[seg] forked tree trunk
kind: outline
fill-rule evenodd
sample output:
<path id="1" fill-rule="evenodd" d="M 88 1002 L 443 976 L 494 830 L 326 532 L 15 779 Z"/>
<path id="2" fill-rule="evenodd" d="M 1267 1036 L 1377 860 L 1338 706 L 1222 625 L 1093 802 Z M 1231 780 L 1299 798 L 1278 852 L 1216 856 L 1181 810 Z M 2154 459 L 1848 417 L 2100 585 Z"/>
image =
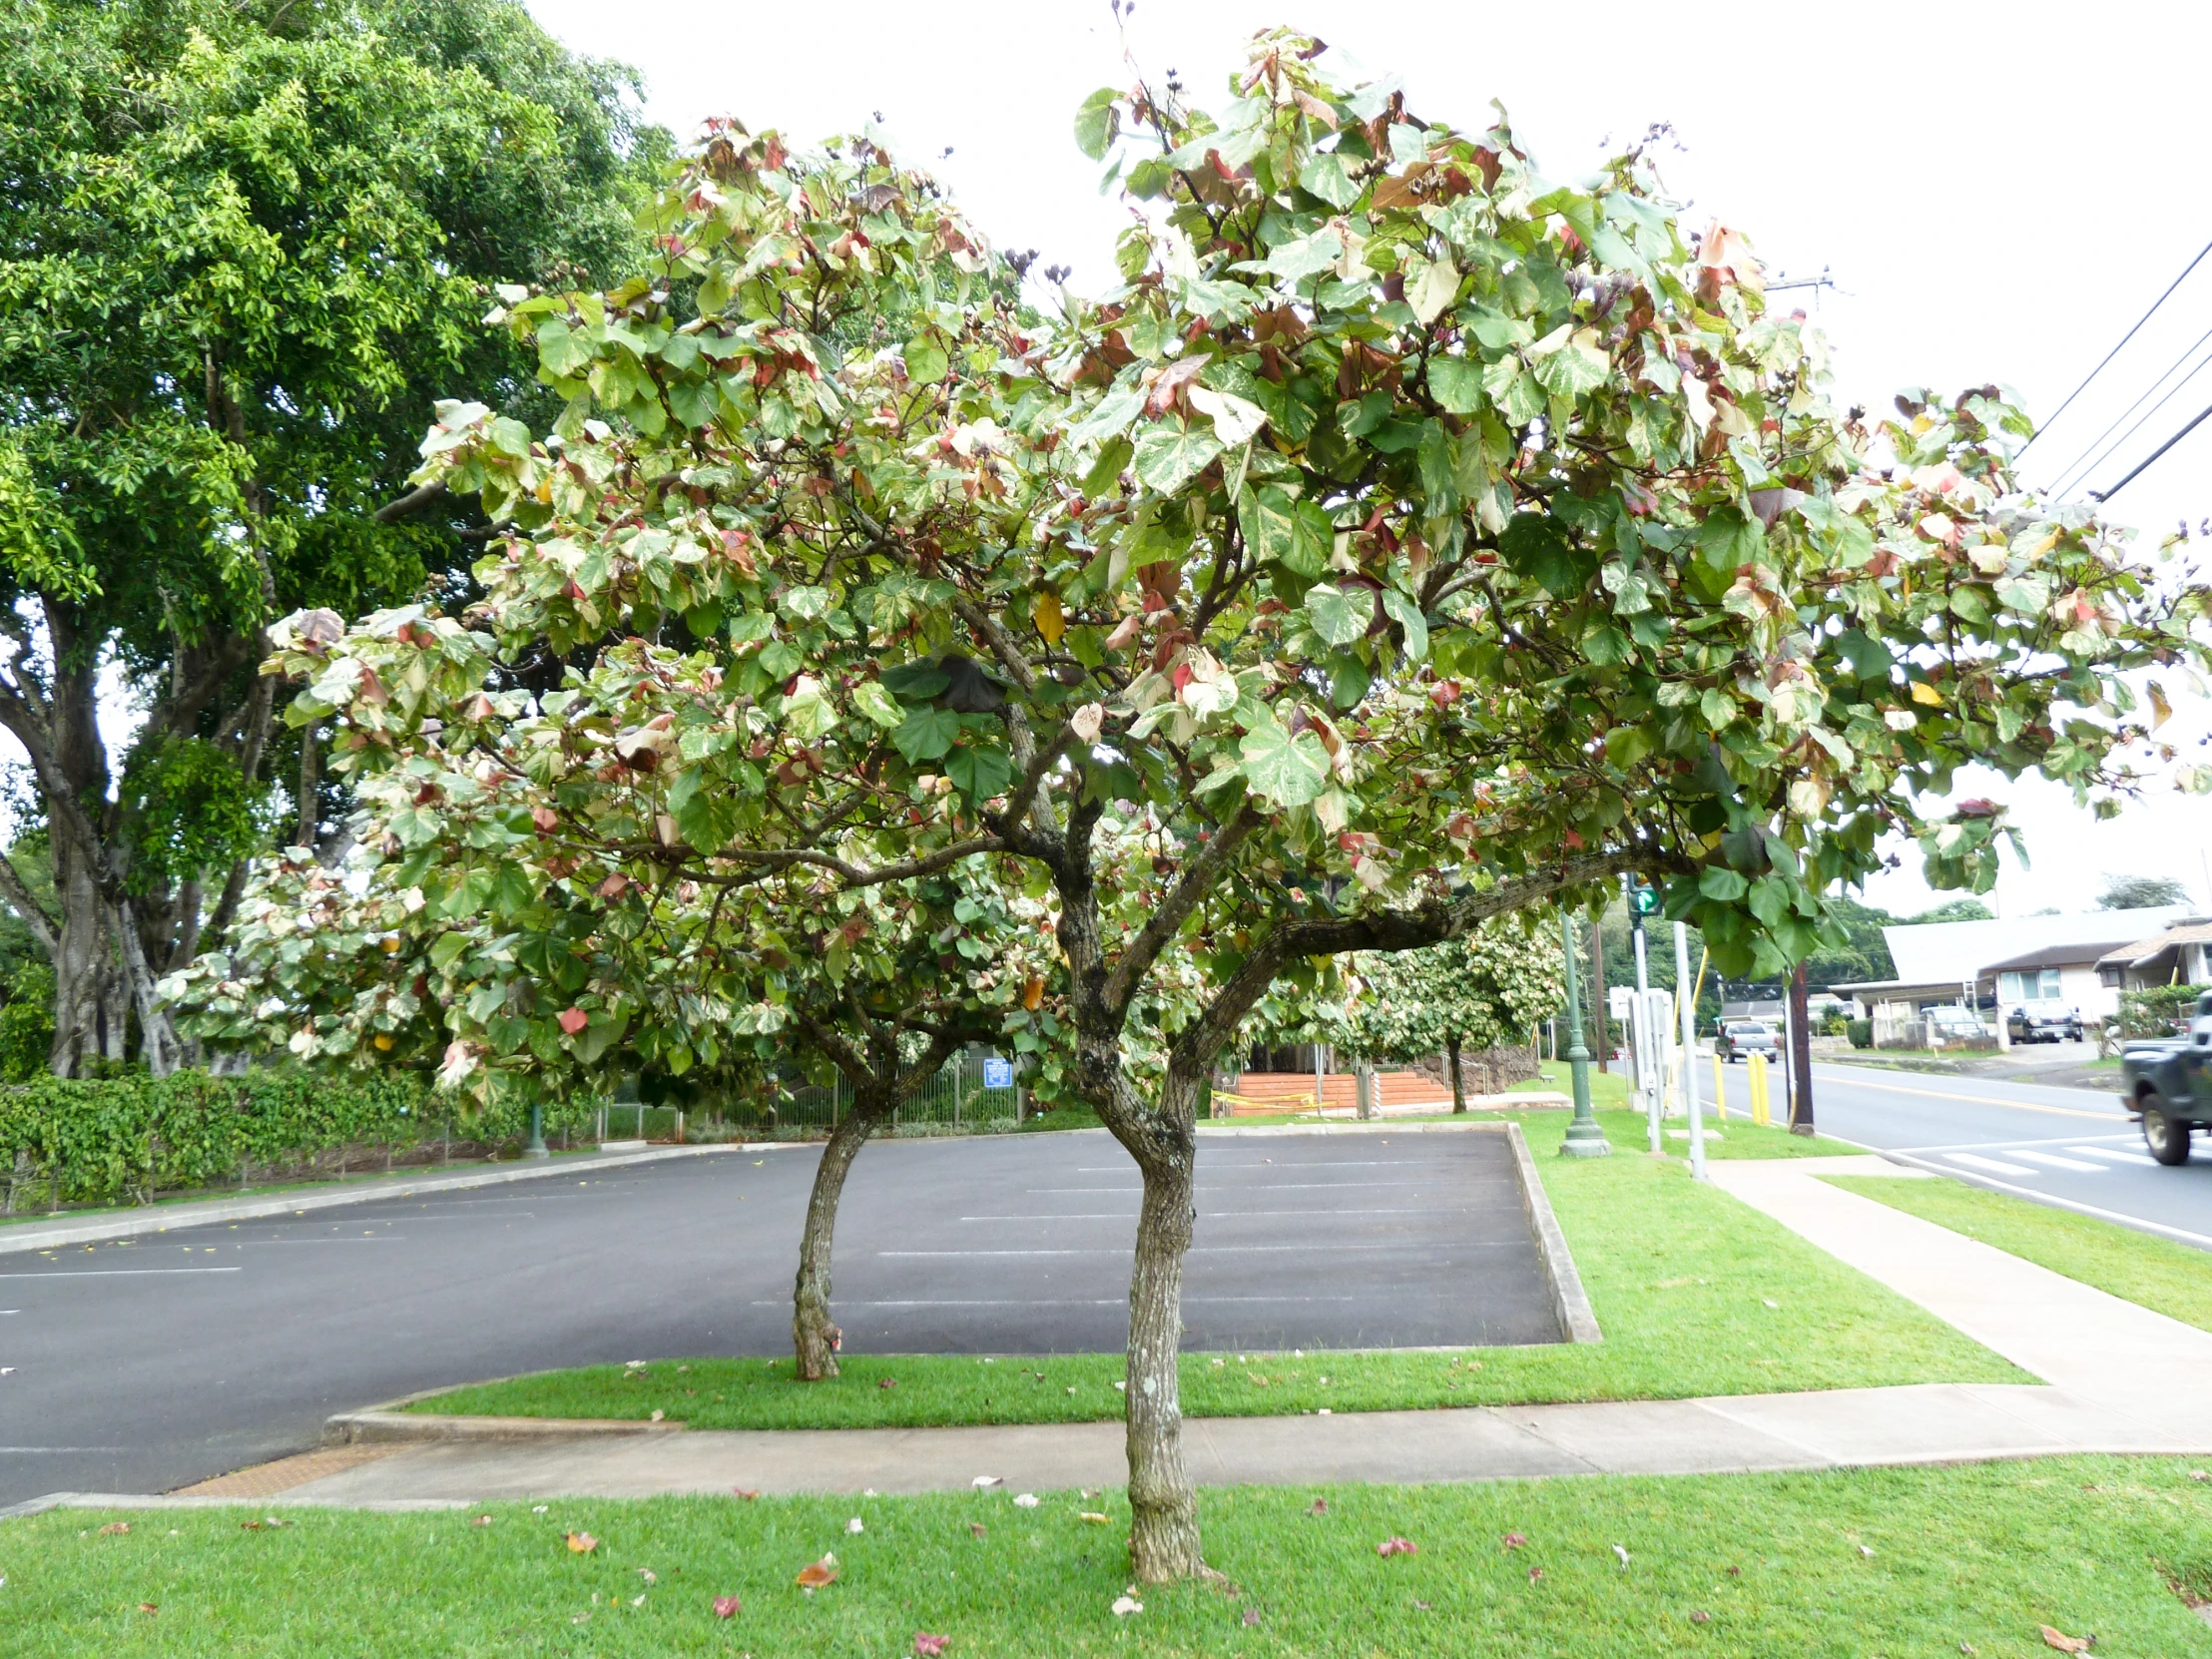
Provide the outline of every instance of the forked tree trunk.
<path id="1" fill-rule="evenodd" d="M 1133 1575 L 1141 1582 L 1169 1581 L 1204 1573 L 1195 1486 L 1183 1459 L 1179 1389 L 1182 1280 L 1195 1219 L 1195 1080 L 1170 1072 L 1153 1132 L 1130 1149 L 1138 1161 L 1144 1184 L 1133 1260 L 1126 1383 L 1126 1443 L 1132 1523 L 1130 1549 Z"/>
<path id="2" fill-rule="evenodd" d="M 841 1334 L 830 1320 L 831 1266 L 834 1225 L 842 1187 L 856 1154 L 889 1110 L 856 1101 L 853 1110 L 834 1128 L 818 1165 L 802 1240 L 795 1290 L 793 1330 L 798 1377 L 804 1382 L 824 1381 L 838 1375 L 836 1355 Z"/>
<path id="3" fill-rule="evenodd" d="M 1454 1113 L 1464 1113 L 1467 1109 L 1463 1081 L 1460 1038 L 1456 1033 L 1446 1038 L 1449 1080 L 1451 1087 Z"/>

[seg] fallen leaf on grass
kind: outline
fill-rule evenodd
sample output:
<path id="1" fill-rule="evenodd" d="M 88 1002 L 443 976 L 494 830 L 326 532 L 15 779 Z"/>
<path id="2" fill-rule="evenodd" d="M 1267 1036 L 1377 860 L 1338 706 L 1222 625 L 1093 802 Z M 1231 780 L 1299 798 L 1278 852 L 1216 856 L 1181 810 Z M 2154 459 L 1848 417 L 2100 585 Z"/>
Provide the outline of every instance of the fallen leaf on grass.
<path id="1" fill-rule="evenodd" d="M 547 1513 L 550 1505 L 540 1504 L 532 1507 L 532 1513 L 537 1514 L 542 1514 Z"/>
<path id="2" fill-rule="evenodd" d="M 801 1587 L 810 1591 L 833 1582 L 839 1574 L 833 1555 L 826 1554 L 822 1559 L 803 1568 L 798 1575 L 796 1581 Z"/>
<path id="3" fill-rule="evenodd" d="M 943 1654 L 949 1639 L 948 1635 L 927 1633 L 916 1631 L 913 1637 L 913 1652 L 917 1659 L 934 1659 Z"/>
<path id="4" fill-rule="evenodd" d="M 2212 1471 L 2201 1469 L 2194 1469 L 2189 1472 L 2189 1478 L 2195 1481 L 2200 1481 L 2212 1480 Z"/>
<path id="5" fill-rule="evenodd" d="M 1261 1622 L 1261 1614 L 1256 1608 L 1246 1608 L 1241 1615 L 1241 1623 L 1248 1627 L 1257 1627 Z"/>
<path id="6" fill-rule="evenodd" d="M 2047 1625 L 2040 1625 L 2040 1633 L 2045 1644 L 2055 1650 L 2071 1653 L 2082 1653 L 2088 1651 L 2094 1640 L 2093 1636 L 2074 1637 L 2065 1634 Z"/>
<path id="7" fill-rule="evenodd" d="M 844 1531 L 849 1535 L 861 1534 L 864 1530 L 864 1524 L 861 1518 L 856 1516 L 848 1519 Z"/>
<path id="8" fill-rule="evenodd" d="M 733 1494 L 744 1500 L 749 1501 L 758 1500 L 761 1494 L 758 1489 L 738 1488 L 733 1488 Z"/>
<path id="9" fill-rule="evenodd" d="M 595 1551 L 600 1541 L 589 1532 L 568 1532 L 565 1537 L 567 1548 L 572 1552 L 583 1554 Z"/>
<path id="10" fill-rule="evenodd" d="M 1117 1598 L 1111 1605 L 1111 1612 L 1118 1617 L 1125 1617 L 1143 1612 L 1144 1608 L 1142 1603 L 1125 1594 Z"/>
<path id="11" fill-rule="evenodd" d="M 636 1569 L 643 1582 L 650 1586 L 657 1583 L 657 1576 L 651 1568 L 640 1567 Z"/>
<path id="12" fill-rule="evenodd" d="M 645 1594 L 642 1592 L 631 1601 L 630 1605 L 634 1608 L 642 1607 L 647 1599 Z"/>
<path id="13" fill-rule="evenodd" d="M 1385 1557 L 1397 1554 L 1411 1554 L 1417 1552 L 1417 1545 L 1405 1538 L 1393 1535 L 1378 1544 L 1378 1554 Z"/>
<path id="14" fill-rule="evenodd" d="M 1630 1553 L 1621 1545 L 1617 1543 L 1611 1546 L 1618 1559 L 1622 1569 L 1626 1570 L 1630 1563 L 1631 1559 Z"/>
<path id="15" fill-rule="evenodd" d="M 665 1418 L 665 1410 L 661 1408 L 655 1408 L 650 1414 L 649 1420 L 656 1423 L 663 1421 Z"/>
<path id="16" fill-rule="evenodd" d="M 1526 1536 L 1514 1530 L 1503 1535 L 1501 1542 L 1503 1547 L 1508 1550 L 1516 1549 L 1526 1545 Z"/>
<path id="17" fill-rule="evenodd" d="M 1090 1511 L 1079 1511 L 1079 1519 L 1085 1522 L 1097 1524 L 1106 1524 L 1110 1518 L 1105 1513 Z"/>
<path id="18" fill-rule="evenodd" d="M 1002 1477 L 990 1475 L 980 1475 L 973 1478 L 971 1485 L 978 1490 L 995 1487 L 1003 1484 Z"/>
<path id="19" fill-rule="evenodd" d="M 879 1380 L 877 1385 L 879 1389 L 891 1389 L 897 1385 L 896 1379 L 884 1378 Z"/>
<path id="20" fill-rule="evenodd" d="M 1310 1516 L 1317 1517 L 1325 1516 L 1328 1512 L 1328 1506 L 1325 1498 L 1317 1498 L 1311 1506 L 1308 1512 Z"/>
<path id="21" fill-rule="evenodd" d="M 986 1528 L 982 1522 L 970 1522 L 971 1535 L 979 1540 L 986 1535 Z"/>
<path id="22" fill-rule="evenodd" d="M 714 1616 L 720 1619 L 728 1619 L 734 1617 L 741 1610 L 742 1604 L 740 1597 L 732 1595 L 715 1597 L 712 1604 Z"/>
<path id="23" fill-rule="evenodd" d="M 1414 1600 L 1412 1604 L 1416 1610 L 1424 1612 L 1432 1610 L 1432 1604 L 1426 1601 L 1418 1600 Z"/>
<path id="24" fill-rule="evenodd" d="M 1877 1553 L 1874 1549 L 1863 1544 L 1858 1546 L 1859 1551 L 1864 1558 L 1871 1558 Z"/>
<path id="25" fill-rule="evenodd" d="M 139 1610 L 145 1614 L 152 1615 L 158 1613 L 158 1605 L 150 1602 L 143 1602 L 139 1604 Z"/>
<path id="26" fill-rule="evenodd" d="M 1529 1581 L 1533 1582 L 1541 1580 L 1545 1574 L 1540 1566 L 1531 1566 L 1527 1574 Z"/>
<path id="27" fill-rule="evenodd" d="M 1701 1609 L 1694 1609 L 1689 1615 L 1690 1621 L 1695 1624 L 1705 1624 L 1710 1622 L 1712 1617 L 1711 1612 Z"/>
<path id="28" fill-rule="evenodd" d="M 1013 1500 L 1015 1505 L 1026 1509 L 1037 1507 L 1040 1501 L 1034 1494 L 1025 1492 L 1017 1495 Z"/>
<path id="29" fill-rule="evenodd" d="M 1961 1640 L 1958 1645 L 1961 1654 L 1969 1656 L 1978 1655 L 1978 1650 L 1969 1641 Z"/>
<path id="30" fill-rule="evenodd" d="M 131 1531 L 131 1523 L 124 1521 L 115 1521 L 104 1525 L 98 1530 L 101 1535 L 115 1535 L 126 1534 Z"/>
<path id="31" fill-rule="evenodd" d="M 483 1514 L 472 1519 L 470 1523 L 473 1526 L 490 1526 L 493 1522 L 493 1517 L 488 1514 Z"/>

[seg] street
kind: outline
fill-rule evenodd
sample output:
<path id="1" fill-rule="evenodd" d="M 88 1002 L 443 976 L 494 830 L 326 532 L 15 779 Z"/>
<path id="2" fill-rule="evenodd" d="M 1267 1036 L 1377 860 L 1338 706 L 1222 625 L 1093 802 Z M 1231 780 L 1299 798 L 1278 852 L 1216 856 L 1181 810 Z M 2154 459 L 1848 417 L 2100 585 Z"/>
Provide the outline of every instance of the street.
<path id="1" fill-rule="evenodd" d="M 2212 1249 L 2212 1140 L 2199 1136 L 2191 1163 L 2177 1168 L 2160 1167 L 2145 1153 L 2141 1136 L 2113 1092 L 1816 1062 L 1813 1068 L 1816 1127 L 1822 1134 L 1876 1149 L 1910 1154 L 1929 1166 L 2032 1197 L 2055 1198 L 2117 1218 L 2143 1223 Z M 1746 1065 L 1724 1065 L 1731 1116 L 1749 1115 L 1749 1085 Z M 1769 1074 L 1774 1121 L 1785 1122 L 1784 1083 L 1778 1067 Z M 1701 1098 L 1710 1099 L 1713 1073 L 1710 1055 L 1701 1055 L 1697 1077 Z"/>
<path id="2" fill-rule="evenodd" d="M 695 1355 L 790 1355 L 791 1287 L 818 1147 L 707 1155 L 475 1191 L 392 1200 L 0 1260 L 1 1504 L 56 1490 L 163 1490 L 314 1444 L 324 1415 L 421 1389 L 551 1368 Z M 1201 1146 L 1197 1230 L 1185 1281 L 1187 1348 L 1392 1347 L 1557 1342 L 1561 1337 L 1501 1134 L 1207 1139 Z M 878 1143 L 861 1151 L 841 1205 L 833 1309 L 850 1352 L 1041 1354 L 1122 1350 L 1139 1178 L 1120 1147 L 1096 1131 Z"/>

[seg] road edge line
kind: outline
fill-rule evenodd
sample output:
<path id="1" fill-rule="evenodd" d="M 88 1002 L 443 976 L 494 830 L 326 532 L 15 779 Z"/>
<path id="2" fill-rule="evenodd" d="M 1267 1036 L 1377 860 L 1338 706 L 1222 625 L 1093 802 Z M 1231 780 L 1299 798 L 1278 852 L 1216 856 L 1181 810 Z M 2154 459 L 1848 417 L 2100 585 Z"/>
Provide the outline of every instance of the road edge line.
<path id="1" fill-rule="evenodd" d="M 2043 1206 L 2062 1209 L 2199 1248 L 2212 1249 L 2212 1236 L 2191 1232 L 2030 1189 L 1970 1171 L 1951 1168 L 1911 1154 L 1885 1150 L 1878 1154 L 1887 1161 L 1913 1167 L 1966 1184 L 2006 1193 Z"/>

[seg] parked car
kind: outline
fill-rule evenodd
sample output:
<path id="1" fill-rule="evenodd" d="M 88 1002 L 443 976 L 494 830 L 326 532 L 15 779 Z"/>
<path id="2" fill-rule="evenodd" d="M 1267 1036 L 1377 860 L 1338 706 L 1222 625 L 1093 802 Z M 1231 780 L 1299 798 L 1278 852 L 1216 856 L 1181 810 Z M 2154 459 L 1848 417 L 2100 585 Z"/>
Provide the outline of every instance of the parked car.
<path id="1" fill-rule="evenodd" d="M 2083 1024 L 2078 1012 L 2057 999 L 2042 999 L 2023 1002 L 2005 1015 L 2009 1039 L 2014 1042 L 2082 1040 Z"/>
<path id="2" fill-rule="evenodd" d="M 2122 1049 L 2123 1106 L 2138 1119 L 2151 1157 L 2163 1165 L 2177 1166 L 2188 1162 L 2193 1131 L 2212 1131 L 2212 992 L 2197 1001 L 2188 1035 L 2177 1039 L 2130 1039 Z"/>
<path id="3" fill-rule="evenodd" d="M 1990 1040 L 1992 1033 L 1973 1010 L 1960 1004 L 1929 1007 L 1924 1014 L 1932 1043 L 1974 1043 Z"/>
<path id="4" fill-rule="evenodd" d="M 1763 1021 L 1738 1019 L 1721 1021 L 1716 1038 L 1716 1053 L 1732 1064 L 1752 1053 L 1764 1054 L 1769 1061 L 1778 1061 L 1780 1053 L 1779 1040 L 1771 1025 Z"/>

